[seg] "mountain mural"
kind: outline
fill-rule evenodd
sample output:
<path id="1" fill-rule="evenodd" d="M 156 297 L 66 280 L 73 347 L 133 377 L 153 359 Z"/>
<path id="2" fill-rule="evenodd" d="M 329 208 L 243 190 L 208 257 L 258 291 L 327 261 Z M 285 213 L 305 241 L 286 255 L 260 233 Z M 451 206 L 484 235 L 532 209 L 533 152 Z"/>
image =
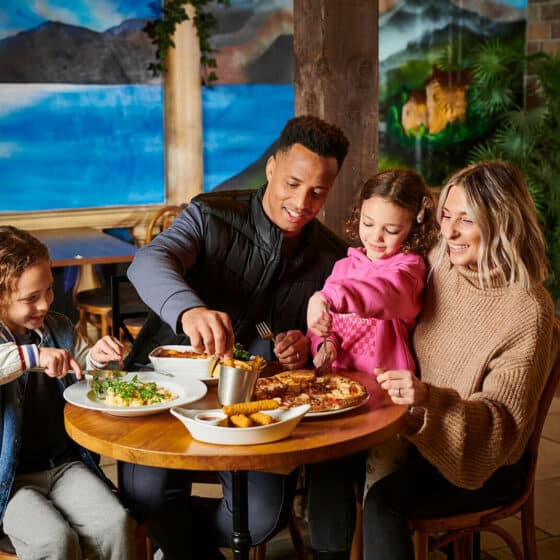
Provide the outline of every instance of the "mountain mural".
<path id="1" fill-rule="evenodd" d="M 150 83 L 155 81 L 147 66 L 155 57 L 155 48 L 143 29 L 148 20 L 144 19 L 124 20 L 120 25 L 100 33 L 87 28 L 50 21 L 37 27 L 0 40 L 0 82 L 8 83 L 139 84 Z M 219 8 L 215 12 L 218 23 L 212 42 L 218 66 L 219 83 L 291 83 L 293 74 L 292 12 L 284 9 L 268 10 L 251 8 Z"/>
<path id="2" fill-rule="evenodd" d="M 133 19 L 101 32 L 82 27 L 49 21 L 37 27 L 0 40 L 0 83 L 54 83 L 101 84 L 150 83 L 154 80 L 147 66 L 154 58 L 156 50 L 143 30 L 147 19 Z M 386 0 L 380 3 L 379 44 L 380 72 L 399 66 L 421 48 L 444 43 L 464 33 L 484 38 L 506 34 L 524 21 L 524 11 L 490 0 L 408 0 L 398 2 Z M 284 0 L 274 2 L 268 0 L 229 8 L 218 6 L 212 10 L 217 19 L 217 29 L 211 38 L 218 67 L 219 83 L 291 83 L 293 79 L 293 13 Z M 408 44 L 403 43 L 403 37 L 408 37 Z"/>
<path id="3" fill-rule="evenodd" d="M 50 83 L 103 84 L 150 83 L 153 79 L 151 73 L 147 70 L 148 62 L 155 57 L 155 49 L 142 29 L 148 20 L 136 19 L 127 21 L 100 34 L 87 28 L 50 21 L 28 31 L 22 32 L 0 41 L 0 82 L 9 83 Z"/>
<path id="4" fill-rule="evenodd" d="M 400 66 L 409 59 L 416 57 L 419 51 L 468 36 L 479 38 L 497 37 L 515 32 L 525 21 L 524 11 L 507 5 L 486 0 L 467 2 L 460 0 L 406 0 L 397 4 L 394 8 L 379 17 L 379 46 L 380 74 L 384 71 Z M 405 44 L 403 37 L 407 38 Z"/>

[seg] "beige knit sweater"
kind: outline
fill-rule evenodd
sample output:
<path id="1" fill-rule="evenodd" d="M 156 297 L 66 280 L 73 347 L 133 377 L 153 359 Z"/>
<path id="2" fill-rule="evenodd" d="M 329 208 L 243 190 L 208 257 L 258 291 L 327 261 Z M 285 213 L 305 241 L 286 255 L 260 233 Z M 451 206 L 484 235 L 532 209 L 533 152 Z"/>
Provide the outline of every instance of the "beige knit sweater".
<path id="1" fill-rule="evenodd" d="M 413 336 L 413 344 L 419 364 L 421 379 L 428 384 L 429 396 L 425 405 L 411 409 L 406 436 L 433 465 L 454 485 L 475 490 L 499 467 L 519 460 L 531 434 L 538 405 L 552 362 L 551 349 L 554 315 L 552 301 L 542 285 L 531 288 L 507 287 L 494 280 L 492 288 L 480 289 L 477 273 L 463 267 L 452 266 L 448 259 L 445 266 L 430 278 L 426 292 L 424 308 Z"/>

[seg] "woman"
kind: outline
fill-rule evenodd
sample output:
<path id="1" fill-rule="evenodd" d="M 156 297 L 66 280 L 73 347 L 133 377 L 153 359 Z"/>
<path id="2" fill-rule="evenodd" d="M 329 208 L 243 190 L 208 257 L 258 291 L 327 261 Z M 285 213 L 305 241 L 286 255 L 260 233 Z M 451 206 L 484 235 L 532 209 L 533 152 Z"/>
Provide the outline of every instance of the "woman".
<path id="1" fill-rule="evenodd" d="M 417 516 L 463 513 L 501 504 L 521 486 L 525 473 L 524 450 L 533 428 L 537 408 L 552 362 L 553 304 L 542 283 L 547 274 L 544 239 L 538 225 L 535 209 L 521 174 L 512 165 L 502 162 L 482 162 L 457 172 L 448 181 L 441 194 L 437 213 L 441 228 L 441 239 L 431 258 L 432 265 L 423 310 L 413 337 L 413 343 L 419 366 L 419 377 L 406 370 L 389 370 L 378 374 L 378 381 L 395 403 L 411 405 L 403 436 L 414 446 L 412 456 L 402 468 L 373 485 L 366 496 L 364 507 L 364 546 L 366 560 L 391 558 L 397 560 L 414 558 L 407 520 Z"/>

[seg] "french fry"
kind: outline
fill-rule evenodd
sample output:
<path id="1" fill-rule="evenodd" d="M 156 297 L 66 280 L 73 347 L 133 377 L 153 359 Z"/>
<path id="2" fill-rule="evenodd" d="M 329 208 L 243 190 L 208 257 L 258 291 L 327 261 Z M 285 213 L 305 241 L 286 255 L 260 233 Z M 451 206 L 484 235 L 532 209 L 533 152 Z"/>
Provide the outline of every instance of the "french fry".
<path id="1" fill-rule="evenodd" d="M 278 402 L 273 399 L 267 399 L 263 400 L 238 403 L 224 406 L 222 411 L 229 416 L 240 414 L 248 415 L 263 410 L 272 410 L 278 408 Z"/>
<path id="2" fill-rule="evenodd" d="M 242 428 L 246 428 L 251 427 L 253 423 L 250 418 L 243 414 L 237 414 L 229 416 L 229 420 L 234 426 Z"/>
<path id="3" fill-rule="evenodd" d="M 255 424 L 262 425 L 268 425 L 274 422 L 273 418 L 267 414 L 261 412 L 257 412 L 249 415 L 249 417 Z"/>

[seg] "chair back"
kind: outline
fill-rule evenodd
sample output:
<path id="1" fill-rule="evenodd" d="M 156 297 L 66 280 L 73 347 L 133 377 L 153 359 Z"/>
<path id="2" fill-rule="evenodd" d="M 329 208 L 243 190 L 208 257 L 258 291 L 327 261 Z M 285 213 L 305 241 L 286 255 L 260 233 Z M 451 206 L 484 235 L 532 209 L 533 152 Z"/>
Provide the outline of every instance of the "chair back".
<path id="1" fill-rule="evenodd" d="M 145 236 L 145 242 L 146 244 L 150 243 L 155 236 L 169 227 L 178 215 L 183 211 L 187 204 L 183 205 L 169 205 L 159 209 L 151 219 L 147 228 Z"/>
<path id="2" fill-rule="evenodd" d="M 560 381 L 560 320 L 556 318 L 554 322 L 553 345 L 553 350 L 555 354 L 553 365 L 539 401 L 537 414 L 533 431 L 526 448 L 526 453 L 529 459 L 529 464 L 527 476 L 521 495 L 513 502 L 507 506 L 507 509 L 518 509 L 528 498 L 533 491 L 538 455 L 540 441 L 545 421 L 557 388 Z"/>

